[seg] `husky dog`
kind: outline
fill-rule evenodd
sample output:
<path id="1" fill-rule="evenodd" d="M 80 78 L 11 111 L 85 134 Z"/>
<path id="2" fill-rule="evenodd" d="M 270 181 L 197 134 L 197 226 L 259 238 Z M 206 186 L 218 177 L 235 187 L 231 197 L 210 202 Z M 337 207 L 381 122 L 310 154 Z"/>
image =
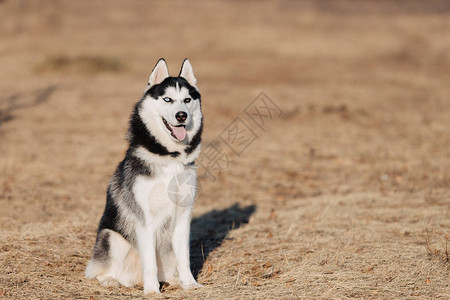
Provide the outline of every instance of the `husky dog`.
<path id="1" fill-rule="evenodd" d="M 92 279 L 96 278 L 105 286 L 121 284 L 128 287 L 143 283 L 145 294 L 153 292 L 160 293 L 160 281 L 172 283 L 180 283 L 184 289 L 201 286 L 194 278 L 190 269 L 189 246 L 189 237 L 192 205 L 196 193 L 192 196 L 191 186 L 182 185 L 171 198 L 167 190 L 170 182 L 179 175 L 188 176 L 194 187 L 196 178 L 194 163 L 199 154 L 203 122 L 201 107 L 201 99 L 190 62 L 185 58 L 178 77 L 170 77 L 165 59 L 160 59 L 152 71 L 144 95 L 136 105 L 130 119 L 127 137 L 129 146 L 124 159 L 118 166 L 108 185 L 106 206 L 98 227 L 97 236 L 93 252 L 85 273 L 86 277 Z M 191 195 L 191 205 L 180 205 L 180 195 Z"/>

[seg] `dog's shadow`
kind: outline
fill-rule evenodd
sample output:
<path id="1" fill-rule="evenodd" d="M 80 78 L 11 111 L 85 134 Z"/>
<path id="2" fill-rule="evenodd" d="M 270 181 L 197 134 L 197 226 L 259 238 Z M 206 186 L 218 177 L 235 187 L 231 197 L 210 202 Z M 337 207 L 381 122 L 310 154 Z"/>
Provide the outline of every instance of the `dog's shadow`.
<path id="1" fill-rule="evenodd" d="M 250 217 L 256 210 L 256 205 L 251 205 L 241 208 L 237 203 L 228 208 L 221 210 L 213 210 L 193 219 L 191 225 L 190 261 L 194 277 L 196 278 L 201 270 L 209 254 L 215 249 L 220 246 L 222 242 L 230 231 L 238 228 L 244 224 L 248 223 Z"/>

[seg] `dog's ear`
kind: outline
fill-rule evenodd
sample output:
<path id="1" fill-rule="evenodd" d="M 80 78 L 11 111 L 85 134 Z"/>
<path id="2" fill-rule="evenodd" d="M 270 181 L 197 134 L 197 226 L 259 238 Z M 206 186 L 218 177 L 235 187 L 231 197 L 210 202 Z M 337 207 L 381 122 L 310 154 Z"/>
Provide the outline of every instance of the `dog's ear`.
<path id="1" fill-rule="evenodd" d="M 191 85 L 195 87 L 196 87 L 196 79 L 193 73 L 193 70 L 191 65 L 188 59 L 186 58 L 183 62 L 179 76 L 185 78 L 188 82 Z"/>
<path id="2" fill-rule="evenodd" d="M 153 85 L 161 83 L 165 78 L 169 77 L 169 73 L 167 65 L 164 59 L 160 58 L 154 68 L 149 78 L 148 85 L 149 86 L 153 86 Z"/>

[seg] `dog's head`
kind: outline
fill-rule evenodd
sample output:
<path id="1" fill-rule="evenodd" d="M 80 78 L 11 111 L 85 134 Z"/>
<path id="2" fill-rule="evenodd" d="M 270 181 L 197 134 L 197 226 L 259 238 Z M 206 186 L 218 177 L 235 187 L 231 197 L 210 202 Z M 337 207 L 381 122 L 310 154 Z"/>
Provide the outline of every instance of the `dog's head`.
<path id="1" fill-rule="evenodd" d="M 185 146 L 190 143 L 195 136 L 201 129 L 202 124 L 201 101 L 201 97 L 196 85 L 196 81 L 191 64 L 188 59 L 184 60 L 179 75 L 176 77 L 169 76 L 168 68 L 164 59 L 160 59 L 154 68 L 149 78 L 148 85 L 143 98 L 140 113 L 141 117 L 148 129 L 156 138 L 160 143 L 167 147 L 171 148 L 179 146 Z"/>

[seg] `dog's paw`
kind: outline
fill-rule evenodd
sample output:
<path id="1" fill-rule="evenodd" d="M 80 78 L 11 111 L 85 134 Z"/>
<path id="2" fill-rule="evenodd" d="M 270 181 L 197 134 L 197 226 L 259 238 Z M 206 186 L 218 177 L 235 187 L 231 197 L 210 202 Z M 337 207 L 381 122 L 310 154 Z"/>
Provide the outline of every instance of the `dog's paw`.
<path id="1" fill-rule="evenodd" d="M 158 295 L 162 293 L 158 290 L 154 290 L 152 289 L 146 290 L 144 288 L 144 295 L 152 295 L 150 294 Z"/>
<path id="2" fill-rule="evenodd" d="M 182 287 L 184 290 L 191 289 L 195 289 L 203 287 L 203 285 L 198 283 L 195 280 L 194 282 L 187 284 L 183 284 Z"/>
<path id="3" fill-rule="evenodd" d="M 106 276 L 97 279 L 100 281 L 100 282 L 102 286 L 109 287 L 118 287 L 120 285 L 118 281 L 114 278 L 110 276 Z"/>
<path id="4" fill-rule="evenodd" d="M 144 288 L 144 295 L 153 294 L 161 294 L 159 287 L 159 281 L 157 285 L 145 285 Z"/>

